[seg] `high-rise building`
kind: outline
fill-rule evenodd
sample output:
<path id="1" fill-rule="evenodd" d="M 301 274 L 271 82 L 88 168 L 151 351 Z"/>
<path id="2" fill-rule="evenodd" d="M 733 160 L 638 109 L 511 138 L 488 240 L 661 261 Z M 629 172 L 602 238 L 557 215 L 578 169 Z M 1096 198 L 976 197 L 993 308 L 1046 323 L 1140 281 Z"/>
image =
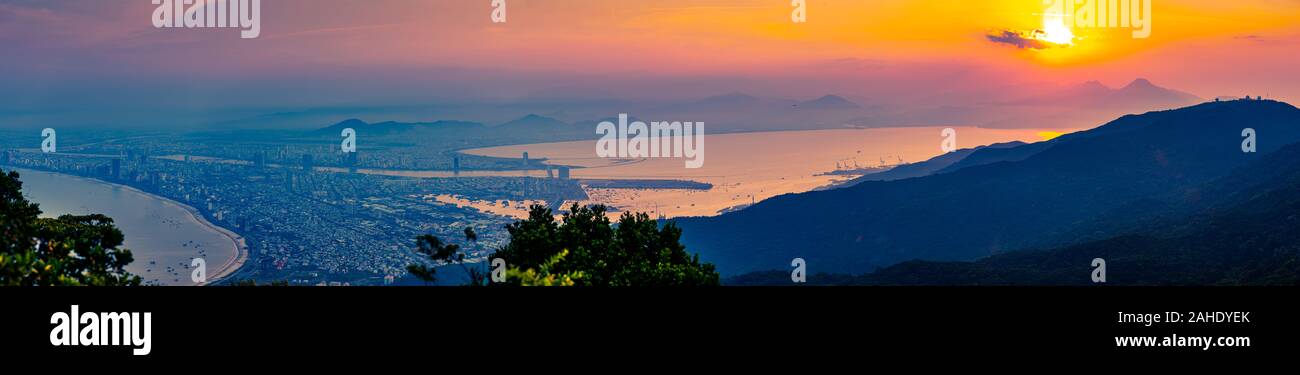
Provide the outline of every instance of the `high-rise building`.
<path id="1" fill-rule="evenodd" d="M 559 178 L 562 179 L 569 179 L 570 177 L 570 168 L 566 166 L 560 166 L 559 169 Z"/>
<path id="2" fill-rule="evenodd" d="M 349 168 L 349 172 L 356 173 L 357 169 L 358 161 L 359 157 L 357 152 L 353 151 L 348 153 L 347 160 L 347 164 Z"/>
<path id="3" fill-rule="evenodd" d="M 453 160 L 453 174 L 458 176 L 460 171 L 460 158 L 458 157 L 454 157 Z"/>
<path id="4" fill-rule="evenodd" d="M 303 171 L 310 172 L 314 169 L 313 162 L 313 158 L 311 154 L 304 154 L 302 157 L 302 165 Z"/>
<path id="5" fill-rule="evenodd" d="M 523 164 L 526 169 L 529 165 L 530 161 L 529 154 L 528 152 L 523 152 L 522 154 Z"/>
<path id="6" fill-rule="evenodd" d="M 119 158 L 114 158 L 111 162 L 111 168 L 110 177 L 114 179 L 119 179 L 121 176 L 121 170 L 122 160 Z"/>

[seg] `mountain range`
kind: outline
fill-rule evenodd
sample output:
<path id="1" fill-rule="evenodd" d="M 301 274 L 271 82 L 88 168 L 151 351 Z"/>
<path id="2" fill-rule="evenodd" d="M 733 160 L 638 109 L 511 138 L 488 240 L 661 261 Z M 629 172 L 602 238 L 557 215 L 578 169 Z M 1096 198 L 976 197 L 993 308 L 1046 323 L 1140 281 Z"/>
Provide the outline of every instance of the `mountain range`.
<path id="1" fill-rule="evenodd" d="M 984 150 L 1016 148 L 1027 144 L 1023 142 L 1013 141 L 957 150 L 943 154 L 922 162 L 905 164 L 877 173 L 867 174 L 840 186 L 851 186 L 866 181 L 882 181 L 897 180 L 934 174 L 948 169 L 970 158 L 976 151 Z M 976 159 L 982 159 L 989 155 L 996 158 L 1004 158 L 997 153 L 987 151 L 980 154 Z"/>
<path id="2" fill-rule="evenodd" d="M 369 137 L 377 137 L 379 142 L 408 142 L 426 137 L 464 139 L 472 138 L 485 140 L 500 144 L 524 143 L 595 138 L 594 123 L 589 127 L 584 123 L 571 124 L 552 118 L 535 114 L 530 114 L 494 126 L 475 122 L 448 120 L 409 123 L 388 121 L 389 122 L 370 123 L 357 119 L 348 119 L 329 126 L 311 131 L 309 135 L 320 137 L 337 137 L 344 128 L 352 128 L 362 135 Z"/>
<path id="3" fill-rule="evenodd" d="M 1125 116 L 1096 128 L 1037 143 L 975 149 L 957 161 L 931 159 L 943 167 L 919 177 L 860 182 L 845 188 L 776 197 L 743 210 L 709 218 L 683 218 L 676 221 L 684 230 L 683 241 L 704 260 L 715 263 L 724 276 L 776 269 L 787 269 L 793 258 L 805 258 L 810 272 L 860 274 L 914 260 L 946 262 L 968 261 L 1029 249 L 1067 246 L 1131 231 L 1149 214 L 1206 200 L 1207 185 L 1255 163 L 1287 145 L 1300 141 L 1300 111 L 1288 104 L 1274 101 L 1211 102 L 1179 109 Z M 1242 129 L 1254 128 L 1259 136 L 1257 153 L 1242 152 Z"/>
<path id="4" fill-rule="evenodd" d="M 1201 101 L 1197 96 L 1176 90 L 1160 87 L 1145 78 L 1137 78 L 1121 88 L 1111 88 L 1097 81 L 1090 81 L 1080 84 L 1066 87 L 1057 91 L 1031 97 L 1005 102 L 1011 105 L 1060 105 L 1064 103 L 1073 103 L 1094 108 L 1098 107 L 1127 110 L 1157 108 L 1170 108 Z"/>
<path id="5" fill-rule="evenodd" d="M 1123 225 L 1109 223 L 1117 232 L 1099 239 L 1045 249 L 1036 249 L 997 255 L 971 262 L 908 261 L 848 280 L 851 284 L 890 285 L 1092 285 L 1093 259 L 1101 259 L 1106 265 L 1106 284 L 1118 285 L 1300 285 L 1300 220 L 1300 144 L 1291 144 L 1200 188 L 1201 198 L 1192 201 L 1176 199 L 1164 200 L 1160 206 L 1145 206 L 1144 215 Z"/>
<path id="6" fill-rule="evenodd" d="M 1095 81 L 1073 85 L 1020 88 L 983 102 L 949 103 L 943 101 L 897 104 L 890 98 L 849 98 L 841 95 L 827 94 L 805 100 L 763 97 L 737 92 L 664 103 L 637 103 L 608 99 L 587 102 L 547 101 L 535 97 L 524 98 L 535 102 L 490 105 L 434 106 L 427 108 L 374 109 L 375 113 L 399 113 L 403 111 L 433 112 L 473 121 L 389 122 L 370 124 L 372 133 L 382 135 L 429 131 L 438 136 L 436 125 L 459 124 L 500 124 L 484 126 L 502 133 L 518 131 L 523 134 L 510 134 L 511 139 L 549 141 L 595 138 L 594 124 L 622 113 L 648 121 L 680 121 L 703 122 L 710 133 L 875 127 L 964 125 L 994 128 L 1086 128 L 1117 116 L 1142 110 L 1175 108 L 1201 102 L 1195 95 L 1158 86 L 1146 79 L 1138 78 L 1122 87 L 1112 88 Z M 288 112 L 250 119 L 258 123 L 277 123 L 338 116 L 337 112 L 324 109 L 319 111 Z M 525 111 L 523 116 L 509 117 L 504 114 Z M 353 125 L 359 125 L 359 120 L 347 120 Z M 472 126 L 458 130 L 476 131 Z M 238 121 L 223 126 L 239 126 Z"/>
<path id="7" fill-rule="evenodd" d="M 1107 285 L 1300 285 L 1300 231 L 1294 230 L 1300 223 L 1300 144 L 1289 145 L 1200 188 L 1196 199 L 1185 199 L 1175 194 L 1132 204 L 1130 209 L 1114 211 L 1078 228 L 1077 232 L 1093 234 L 1096 239 L 1078 239 L 1070 244 L 998 254 L 974 261 L 907 261 L 863 275 L 817 273 L 808 282 L 817 285 L 1093 285 L 1094 259 L 1105 261 Z M 749 273 L 730 278 L 728 283 L 743 285 L 789 285 L 789 273 L 775 270 Z"/>

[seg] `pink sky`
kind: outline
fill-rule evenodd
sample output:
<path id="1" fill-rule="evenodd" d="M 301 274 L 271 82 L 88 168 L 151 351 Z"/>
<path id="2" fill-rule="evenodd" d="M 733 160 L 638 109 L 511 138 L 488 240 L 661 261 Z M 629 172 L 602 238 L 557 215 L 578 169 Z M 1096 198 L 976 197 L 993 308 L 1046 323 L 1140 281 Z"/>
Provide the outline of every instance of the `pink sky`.
<path id="1" fill-rule="evenodd" d="M 1204 97 L 1250 94 L 1300 101 L 1300 2 L 1285 0 L 1192 1 L 1156 0 L 1152 38 L 1136 40 L 1112 31 L 1089 33 L 1071 49 L 1035 51 L 990 42 L 985 35 L 1001 30 L 1031 30 L 1042 26 L 1039 0 L 960 1 L 956 0 L 881 1 L 809 0 L 808 23 L 791 23 L 789 0 L 646 1 L 508 0 L 508 23 L 490 22 L 491 0 L 263 0 L 261 38 L 244 40 L 233 30 L 154 29 L 149 20 L 155 6 L 146 1 L 0 1 L 0 65 L 15 89 L 3 94 L 0 114 L 59 109 L 63 106 L 144 108 L 153 105 L 200 109 L 258 106 L 270 107 L 399 104 L 456 99 L 508 99 L 557 93 L 668 100 L 742 91 L 758 95 L 803 98 L 834 92 L 852 97 L 959 101 L 987 97 L 987 93 L 1099 80 L 1115 87 L 1139 77 Z"/>

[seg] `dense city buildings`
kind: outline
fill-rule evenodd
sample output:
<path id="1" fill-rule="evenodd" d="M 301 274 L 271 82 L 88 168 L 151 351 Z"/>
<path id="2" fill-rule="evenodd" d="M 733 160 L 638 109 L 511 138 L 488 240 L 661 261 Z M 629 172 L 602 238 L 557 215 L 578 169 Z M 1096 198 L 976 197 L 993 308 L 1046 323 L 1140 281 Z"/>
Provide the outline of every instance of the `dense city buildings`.
<path id="1" fill-rule="evenodd" d="M 332 171 L 315 165 L 315 153 L 301 153 L 301 165 L 282 164 L 290 147 L 270 147 L 257 143 L 241 147 L 226 147 L 225 153 L 248 156 L 242 160 L 174 153 L 175 144 L 164 140 L 136 140 L 125 143 L 108 143 L 67 152 L 49 153 L 9 150 L 0 153 L 4 166 L 48 171 L 100 179 L 120 183 L 192 206 L 209 220 L 246 238 L 251 257 L 231 279 L 286 281 L 298 285 L 334 284 L 371 285 L 410 282 L 405 269 L 407 265 L 424 262 L 413 250 L 417 235 L 430 234 L 458 243 L 468 250 L 471 262 L 481 262 L 507 239 L 504 227 L 514 219 L 435 199 L 437 195 L 450 194 L 489 202 L 561 201 L 587 199 L 581 187 L 571 180 L 511 177 L 412 178 Z M 355 172 L 356 157 L 320 148 L 327 164 L 336 157 Z M 478 242 L 464 243 L 463 230 L 468 227 L 478 232 Z M 316 150 L 309 145 L 291 151 Z"/>

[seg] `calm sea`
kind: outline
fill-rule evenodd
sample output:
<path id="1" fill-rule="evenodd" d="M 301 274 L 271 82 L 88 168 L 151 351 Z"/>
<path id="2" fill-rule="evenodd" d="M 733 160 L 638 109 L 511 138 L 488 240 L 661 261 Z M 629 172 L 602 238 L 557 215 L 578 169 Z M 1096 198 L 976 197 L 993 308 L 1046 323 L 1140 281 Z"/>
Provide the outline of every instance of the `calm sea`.
<path id="1" fill-rule="evenodd" d="M 63 214 L 102 213 L 112 218 L 125 237 L 124 246 L 132 251 L 135 261 L 127 267 L 128 271 L 141 276 L 146 282 L 167 285 L 192 285 L 190 264 L 193 258 L 204 258 L 207 274 L 214 275 L 235 257 L 235 243 L 232 239 L 201 223 L 184 208 L 175 203 L 117 185 L 68 175 L 21 169 L 17 169 L 23 184 L 22 191 L 29 200 L 39 204 L 44 217 L 56 217 Z"/>

